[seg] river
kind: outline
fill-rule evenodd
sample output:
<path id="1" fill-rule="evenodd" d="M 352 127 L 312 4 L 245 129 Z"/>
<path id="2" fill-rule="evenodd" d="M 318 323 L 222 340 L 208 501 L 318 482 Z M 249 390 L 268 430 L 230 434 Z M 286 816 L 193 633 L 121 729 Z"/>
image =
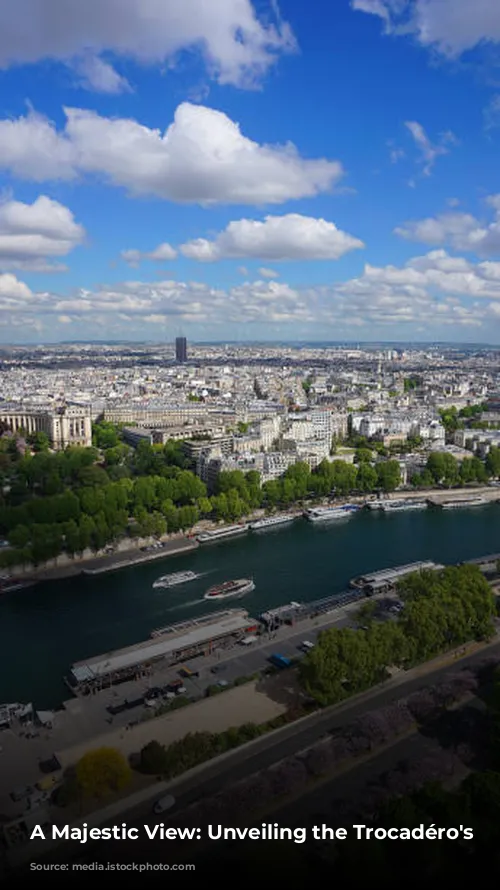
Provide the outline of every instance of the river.
<path id="1" fill-rule="evenodd" d="M 37 587 L 0 598 L 0 702 L 31 701 L 39 708 L 57 707 L 69 695 L 62 679 L 73 662 L 147 639 L 154 628 L 228 607 L 245 607 L 254 618 L 264 610 L 291 601 L 310 601 L 344 590 L 351 578 L 362 573 L 424 559 L 450 564 L 500 551 L 500 505 L 494 504 L 480 508 L 445 511 L 430 509 L 387 516 L 363 511 L 344 521 L 313 525 L 301 519 L 284 527 L 200 547 L 197 551 L 99 576 L 74 578 L 41 583 Z M 251 576 L 255 579 L 256 590 L 241 600 L 209 604 L 201 598 L 207 586 L 223 580 Z M 196 581 L 173 589 L 152 589 L 152 584 L 161 574 L 189 569 L 206 574 Z"/>

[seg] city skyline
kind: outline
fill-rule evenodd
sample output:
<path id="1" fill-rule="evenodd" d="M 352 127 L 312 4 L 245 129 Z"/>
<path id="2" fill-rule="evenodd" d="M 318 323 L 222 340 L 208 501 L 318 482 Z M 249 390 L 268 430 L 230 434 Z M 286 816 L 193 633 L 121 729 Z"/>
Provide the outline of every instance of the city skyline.
<path id="1" fill-rule="evenodd" d="M 482 19 L 465 0 L 443 5 L 436 0 L 340 0 L 335 5 L 320 0 L 312 13 L 296 0 L 257 5 L 248 0 L 230 0 L 207 17 L 202 0 L 191 0 L 188 11 L 177 14 L 171 1 L 158 12 L 151 0 L 127 0 L 118 29 L 108 0 L 71 12 L 57 1 L 25 0 L 17 9 L 0 12 L 0 82 L 4 99 L 0 119 L 0 344 L 106 341 L 173 342 L 181 329 L 190 342 L 498 343 L 500 330 L 500 189 L 497 178 L 500 96 L 495 83 L 495 51 L 500 41 L 500 8 L 486 0 Z M 16 16 L 38 18 L 43 11 L 45 27 L 27 36 Z M 150 3 L 155 15 L 139 14 Z"/>

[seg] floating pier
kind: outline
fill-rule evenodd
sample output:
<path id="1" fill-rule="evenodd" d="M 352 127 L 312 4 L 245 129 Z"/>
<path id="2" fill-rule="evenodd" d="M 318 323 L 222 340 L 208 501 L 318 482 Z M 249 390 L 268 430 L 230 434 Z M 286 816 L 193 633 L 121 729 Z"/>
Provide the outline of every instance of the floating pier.
<path id="1" fill-rule="evenodd" d="M 364 599 L 365 593 L 361 590 L 349 590 L 307 603 L 292 603 L 264 612 L 259 616 L 259 620 L 268 628 L 289 622 L 293 622 L 309 617 L 326 614 L 336 611 L 341 608 Z"/>
<path id="2" fill-rule="evenodd" d="M 392 589 L 399 580 L 413 573 L 424 571 L 435 571 L 443 569 L 443 565 L 437 564 L 432 561 L 420 561 L 360 576 L 350 581 L 350 587 L 366 592 L 370 595 L 380 592 L 381 593 Z"/>
<path id="3" fill-rule="evenodd" d="M 203 618 L 159 629 L 152 638 L 134 645 L 75 663 L 71 669 L 68 683 L 74 692 L 88 693 L 93 689 L 125 682 L 149 671 L 153 663 L 164 660 L 169 664 L 174 664 L 212 651 L 228 641 L 235 642 L 256 629 L 256 622 L 244 610 L 228 610 L 224 612 L 213 613 Z"/>

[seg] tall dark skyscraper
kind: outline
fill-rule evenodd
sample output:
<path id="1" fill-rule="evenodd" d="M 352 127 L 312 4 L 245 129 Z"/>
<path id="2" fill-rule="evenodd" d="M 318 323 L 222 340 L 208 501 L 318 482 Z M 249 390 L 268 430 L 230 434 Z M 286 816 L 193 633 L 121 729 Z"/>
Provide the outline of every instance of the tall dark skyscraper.
<path id="1" fill-rule="evenodd" d="M 175 342 L 176 354 L 176 361 L 180 363 L 185 363 L 187 360 L 187 339 L 184 337 L 177 337 Z"/>

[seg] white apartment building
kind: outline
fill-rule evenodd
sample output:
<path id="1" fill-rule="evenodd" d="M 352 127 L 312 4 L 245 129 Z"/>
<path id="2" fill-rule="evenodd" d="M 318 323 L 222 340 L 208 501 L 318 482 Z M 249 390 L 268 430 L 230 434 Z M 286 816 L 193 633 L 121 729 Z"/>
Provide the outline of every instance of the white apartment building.
<path id="1" fill-rule="evenodd" d="M 278 452 L 223 456 L 215 456 L 212 450 L 200 453 L 197 466 L 197 473 L 207 485 L 209 489 L 213 491 L 219 473 L 229 471 L 240 470 L 244 472 L 255 470 L 260 473 L 262 483 L 278 478 L 284 474 L 288 467 L 297 462 L 297 455 L 292 452 L 285 453 Z"/>
<path id="2" fill-rule="evenodd" d="M 263 448 L 267 451 L 273 446 L 274 441 L 278 438 L 280 431 L 282 421 L 280 416 L 276 415 L 265 418 L 260 421 L 260 435 Z"/>
<path id="3" fill-rule="evenodd" d="M 431 420 L 431 421 L 415 424 L 412 428 L 412 433 L 427 441 L 442 442 L 444 445 L 446 433 L 444 426 L 437 420 Z"/>
<path id="4" fill-rule="evenodd" d="M 288 467 L 297 462 L 297 456 L 292 452 L 271 452 L 264 455 L 262 478 L 263 482 L 278 478 L 284 474 Z"/>
<path id="5" fill-rule="evenodd" d="M 303 442 L 313 437 L 314 433 L 314 427 L 312 422 L 309 418 L 305 418 L 300 416 L 296 417 L 291 416 L 285 424 L 285 435 L 287 440 L 292 440 L 296 442 Z"/>
<path id="6" fill-rule="evenodd" d="M 359 431 L 360 435 L 369 438 L 382 434 L 386 427 L 386 419 L 382 416 L 372 415 L 363 415 L 359 425 Z"/>
<path id="7" fill-rule="evenodd" d="M 459 447 L 469 449 L 483 456 L 487 454 L 491 447 L 500 447 L 500 430 L 483 430 L 461 429 L 455 431 L 453 435 L 454 444 Z"/>
<path id="8" fill-rule="evenodd" d="M 349 415 L 345 412 L 339 412 L 335 411 L 331 413 L 331 431 L 332 437 L 335 436 L 340 439 L 343 439 L 347 437 L 348 433 Z"/>
<path id="9" fill-rule="evenodd" d="M 224 426 L 236 423 L 236 414 L 232 409 L 208 408 L 202 403 L 189 403 L 177 405 L 132 405 L 106 406 L 103 412 L 103 419 L 112 423 L 135 424 L 150 429 L 164 428 L 169 426 L 190 425 L 199 425 L 202 421 L 218 426 Z"/>

